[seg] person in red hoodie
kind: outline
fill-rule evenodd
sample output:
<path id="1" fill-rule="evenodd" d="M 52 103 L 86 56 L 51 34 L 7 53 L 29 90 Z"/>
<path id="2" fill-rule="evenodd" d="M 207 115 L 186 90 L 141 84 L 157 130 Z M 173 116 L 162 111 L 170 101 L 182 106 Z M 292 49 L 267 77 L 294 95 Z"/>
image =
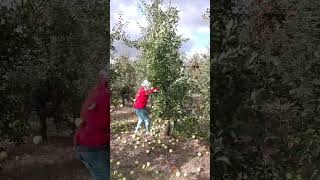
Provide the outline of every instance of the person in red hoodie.
<path id="1" fill-rule="evenodd" d="M 144 80 L 137 92 L 135 96 L 135 99 L 133 104 L 134 110 L 138 118 L 138 122 L 135 128 L 134 133 L 137 133 L 140 127 L 142 122 L 144 122 L 145 126 L 145 132 L 148 133 L 149 131 L 149 118 L 148 113 L 146 109 L 146 106 L 148 99 L 149 94 L 153 92 L 155 92 L 160 89 L 158 88 L 149 88 L 151 83 L 146 80 Z"/>
<path id="2" fill-rule="evenodd" d="M 107 73 L 104 71 L 100 71 L 99 76 L 99 80 L 97 84 L 91 89 L 82 106 L 80 117 L 82 121 L 74 136 L 74 140 L 75 148 L 76 158 L 80 159 L 89 170 L 92 176 L 97 180 L 104 180 L 111 179 L 110 176 L 110 94 L 108 88 L 108 82 Z"/>

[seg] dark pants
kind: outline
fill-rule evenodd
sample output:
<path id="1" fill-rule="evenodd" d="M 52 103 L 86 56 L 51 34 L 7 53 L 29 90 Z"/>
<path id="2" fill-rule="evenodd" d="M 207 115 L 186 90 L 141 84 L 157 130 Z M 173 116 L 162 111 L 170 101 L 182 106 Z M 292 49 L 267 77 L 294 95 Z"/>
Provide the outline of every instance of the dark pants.
<path id="1" fill-rule="evenodd" d="M 88 169 L 95 180 L 109 180 L 111 179 L 110 174 L 110 150 L 109 146 L 93 147 L 89 147 L 80 145 L 76 145 L 75 150 L 77 159 L 81 160 Z"/>

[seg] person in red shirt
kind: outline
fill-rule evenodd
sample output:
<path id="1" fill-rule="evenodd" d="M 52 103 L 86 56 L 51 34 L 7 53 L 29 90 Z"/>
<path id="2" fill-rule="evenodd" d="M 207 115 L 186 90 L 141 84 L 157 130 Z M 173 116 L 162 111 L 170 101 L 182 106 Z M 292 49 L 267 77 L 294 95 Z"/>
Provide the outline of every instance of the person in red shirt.
<path id="1" fill-rule="evenodd" d="M 110 94 L 108 88 L 108 79 L 106 71 L 100 71 L 99 76 L 99 81 L 90 91 L 84 102 L 80 113 L 80 117 L 82 121 L 74 136 L 74 140 L 76 157 L 81 160 L 84 164 L 89 170 L 92 176 L 97 180 L 104 180 L 111 179 L 110 176 Z"/>
<path id="2" fill-rule="evenodd" d="M 144 122 L 145 126 L 145 132 L 148 133 L 149 131 L 149 117 L 146 108 L 147 103 L 149 94 L 153 92 L 155 92 L 160 89 L 158 88 L 149 88 L 151 83 L 146 80 L 144 80 L 137 92 L 135 96 L 135 99 L 133 104 L 134 110 L 138 118 L 138 122 L 135 128 L 134 133 L 137 133 L 140 127 L 142 122 Z"/>

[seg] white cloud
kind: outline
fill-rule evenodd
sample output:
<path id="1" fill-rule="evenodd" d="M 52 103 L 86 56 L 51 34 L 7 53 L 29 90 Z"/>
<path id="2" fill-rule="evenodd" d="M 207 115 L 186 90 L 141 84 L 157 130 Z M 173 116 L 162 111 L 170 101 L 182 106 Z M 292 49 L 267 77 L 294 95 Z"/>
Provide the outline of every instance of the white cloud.
<path id="1" fill-rule="evenodd" d="M 203 48 L 192 48 L 188 51 L 185 53 L 187 58 L 189 58 L 193 56 L 193 55 L 198 53 L 199 54 L 208 54 L 209 52 L 209 48 L 207 47 Z"/>
<path id="2" fill-rule="evenodd" d="M 111 8 L 111 16 L 114 18 L 111 18 L 111 27 L 115 25 L 115 23 L 119 21 L 119 13 L 121 13 L 123 18 L 124 22 L 127 22 L 126 32 L 130 37 L 134 38 L 134 39 L 138 37 L 141 30 L 139 26 L 145 27 L 147 25 L 147 21 L 146 20 L 142 15 L 143 14 L 139 13 L 140 9 L 139 10 L 137 1 L 131 1 L 133 2 L 128 5 L 123 3 L 118 3 L 114 6 L 116 7 Z"/>
<path id="3" fill-rule="evenodd" d="M 208 26 L 202 26 L 197 28 L 196 27 L 196 31 L 200 33 L 210 33 L 210 27 Z"/>
<path id="4" fill-rule="evenodd" d="M 126 5 L 122 3 L 119 3 L 118 10 L 122 12 L 125 18 L 126 17 L 133 18 L 138 16 L 137 12 L 138 10 L 137 2 L 132 1 L 134 2 L 133 3 L 129 5 Z"/>
<path id="5" fill-rule="evenodd" d="M 182 25 L 178 26 L 178 30 L 177 32 L 180 36 L 181 34 L 183 38 L 188 38 L 190 40 L 194 39 L 192 32 L 192 28 L 187 26 L 180 26 Z"/>

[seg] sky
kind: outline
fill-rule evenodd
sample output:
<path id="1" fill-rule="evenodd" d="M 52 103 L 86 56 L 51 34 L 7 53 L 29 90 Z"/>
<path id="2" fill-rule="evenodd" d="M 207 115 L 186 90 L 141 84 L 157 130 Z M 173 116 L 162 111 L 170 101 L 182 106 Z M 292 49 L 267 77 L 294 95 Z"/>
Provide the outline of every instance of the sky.
<path id="1" fill-rule="evenodd" d="M 189 39 L 187 42 L 183 43 L 180 52 L 184 53 L 188 57 L 189 57 L 196 53 L 208 52 L 209 48 L 210 37 L 210 33 L 209 22 L 203 19 L 202 15 L 205 13 L 206 9 L 210 7 L 210 0 L 171 0 L 172 5 L 178 8 L 179 14 L 180 19 L 178 25 L 178 34 L 185 38 Z M 121 12 L 123 18 L 128 24 L 125 30 L 127 35 L 133 40 L 137 39 L 140 35 L 140 29 L 138 23 L 143 26 L 147 26 L 147 22 L 143 16 L 139 8 L 140 0 L 110 0 L 110 28 L 114 27 L 115 23 L 118 22 L 119 13 Z M 127 47 L 117 40 L 114 44 L 119 54 L 128 54 L 130 58 L 135 58 L 139 53 L 136 49 Z M 163 4 L 168 4 L 169 0 L 165 0 Z"/>

